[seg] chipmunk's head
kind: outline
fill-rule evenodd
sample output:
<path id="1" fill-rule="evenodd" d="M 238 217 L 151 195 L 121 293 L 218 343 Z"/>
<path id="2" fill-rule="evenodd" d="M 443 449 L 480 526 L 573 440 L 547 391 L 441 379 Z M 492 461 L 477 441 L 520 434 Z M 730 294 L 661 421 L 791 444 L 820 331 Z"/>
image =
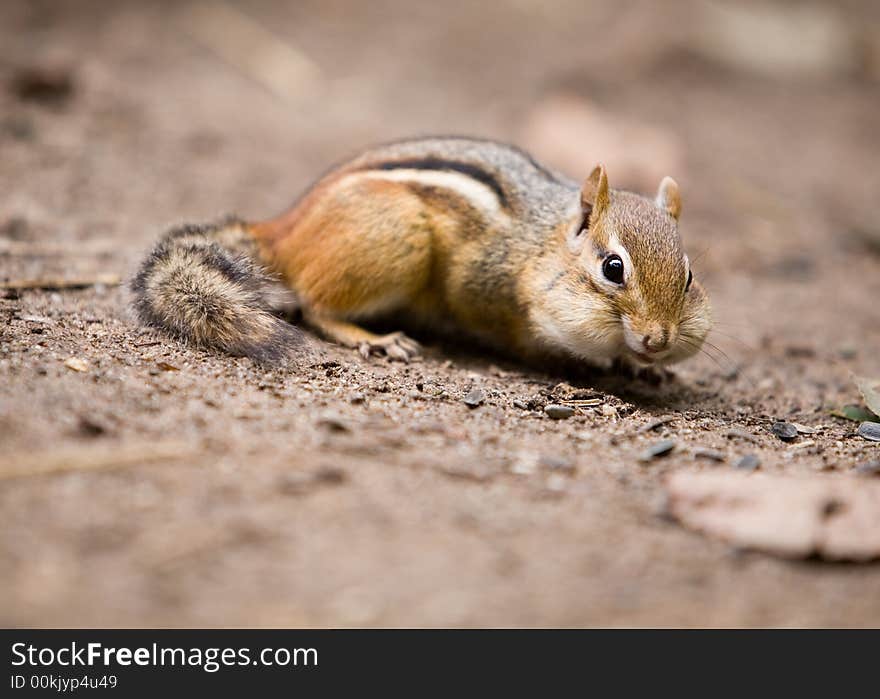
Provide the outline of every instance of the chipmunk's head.
<path id="1" fill-rule="evenodd" d="M 681 245 L 678 229 L 681 202 L 678 185 L 669 177 L 664 178 L 654 200 L 631 193 L 609 189 L 606 170 L 601 165 L 596 167 L 584 183 L 580 197 L 580 210 L 566 233 L 566 253 L 572 268 L 567 274 L 566 287 L 576 292 L 576 304 L 583 302 L 582 314 L 569 306 L 564 330 L 569 348 L 588 358 L 598 354 L 605 359 L 623 358 L 640 365 L 663 365 L 680 361 L 698 352 L 711 326 L 709 304 L 705 292 L 696 280 Z"/>

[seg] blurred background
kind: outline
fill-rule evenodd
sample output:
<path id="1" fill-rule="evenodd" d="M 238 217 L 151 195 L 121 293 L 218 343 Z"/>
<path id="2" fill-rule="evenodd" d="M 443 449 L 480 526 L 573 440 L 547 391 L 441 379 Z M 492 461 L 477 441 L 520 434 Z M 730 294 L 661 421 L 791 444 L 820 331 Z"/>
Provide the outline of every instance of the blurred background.
<path id="1" fill-rule="evenodd" d="M 75 239 L 108 234 L 147 241 L 159 225 L 184 217 L 201 218 L 232 210 L 248 216 L 263 216 L 286 207 L 303 187 L 334 162 L 373 142 L 420 134 L 463 133 L 513 141 L 576 178 L 584 176 L 598 159 L 607 163 L 614 186 L 653 191 L 663 174 L 673 174 L 684 187 L 687 229 L 700 241 L 724 247 L 735 234 L 738 263 L 750 261 L 753 232 L 769 250 L 751 265 L 766 265 L 786 244 L 790 256 L 808 257 L 808 248 L 832 222 L 837 229 L 872 226 L 878 188 L 876 120 L 880 82 L 880 9 L 875 2 L 818 2 L 682 0 L 668 3 L 501 0 L 497 2 L 246 2 L 4 1 L 0 6 L 0 71 L 8 88 L 3 97 L 3 213 L 39 229 L 49 215 L 75 215 L 65 227 Z M 791 241 L 753 231 L 784 220 Z M 736 229 L 721 233 L 719 228 L 735 221 Z"/>
<path id="2" fill-rule="evenodd" d="M 466 134 L 513 142 L 576 179 L 605 162 L 612 186 L 653 194 L 663 175 L 674 175 L 683 191 L 682 233 L 696 273 L 710 291 L 718 321 L 718 366 L 705 357 L 681 369 L 686 385 L 698 387 L 675 405 L 724 426 L 756 416 L 810 414 L 830 400 L 853 400 L 849 370 L 879 376 L 875 353 L 880 344 L 880 3 L 690 0 L 300 1 L 0 0 L 0 281 L 125 277 L 164 227 L 183 221 L 203 221 L 233 212 L 252 219 L 283 211 L 324 170 L 369 144 L 413 135 Z M 454 432 L 442 450 L 414 432 L 370 447 L 349 511 L 329 501 L 271 508 L 254 474 L 237 471 L 260 444 L 281 444 L 289 435 L 334 454 L 308 421 L 340 384 L 328 369 L 315 399 L 298 377 L 271 380 L 223 359 L 183 353 L 133 329 L 121 289 L 101 284 L 79 295 L 36 292 L 2 302 L 0 317 L 0 449 L 21 457 L 35 450 L 172 437 L 204 449 L 190 459 L 198 468 L 39 480 L 3 477 L 24 469 L 1 459 L 0 622 L 11 624 L 469 624 L 862 623 L 879 619 L 875 569 L 818 573 L 762 563 L 748 569 L 719 549 L 692 549 L 693 539 L 660 533 L 646 516 L 657 482 L 624 488 L 627 463 L 609 455 L 615 477 L 591 485 L 589 505 L 534 505 L 528 492 L 439 480 L 434 520 L 425 524 L 407 504 L 423 485 L 385 463 L 409 460 L 413 442 L 444 459 L 460 446 L 469 460 L 517 461 L 479 432 Z M 828 451 L 764 457 L 764 468 L 849 468 L 860 453 L 841 429 L 815 440 Z M 588 456 L 580 443 L 534 432 L 540 449 L 559 449 L 576 463 Z M 259 458 L 264 478 L 284 477 L 290 463 L 271 450 Z M 333 557 L 335 541 L 362 542 L 361 558 Z M 288 516 L 312 533 L 288 551 Z M 518 424 L 501 421 L 485 431 L 518 440 Z M 449 370 L 448 385 L 466 390 L 473 375 Z M 472 512 L 448 523 L 474 487 Z M 494 536 L 529 529 L 497 551 Z M 343 463 L 357 450 L 346 442 L 337 454 Z M 234 542 L 213 540 L 220 530 L 233 531 Z M 479 529 L 487 507 L 495 529 Z M 589 532 L 603 525 L 614 529 L 595 540 Z M 461 560 L 475 563 L 469 575 L 457 569 Z M 74 354 L 89 364 L 62 366 Z M 609 443 L 600 424 L 595 444 Z M 446 371 L 437 359 L 425 373 Z M 721 430 L 715 448 L 728 448 Z"/>

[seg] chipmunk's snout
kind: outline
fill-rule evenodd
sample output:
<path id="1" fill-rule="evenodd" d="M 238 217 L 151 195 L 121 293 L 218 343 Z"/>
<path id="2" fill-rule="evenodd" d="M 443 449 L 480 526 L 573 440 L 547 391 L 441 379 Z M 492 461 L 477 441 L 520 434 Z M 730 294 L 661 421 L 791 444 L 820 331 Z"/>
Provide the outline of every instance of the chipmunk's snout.
<path id="1" fill-rule="evenodd" d="M 676 340 L 677 329 L 671 325 L 659 322 L 643 322 L 624 317 L 623 322 L 625 343 L 630 351 L 642 362 L 651 363 L 659 359 L 669 350 Z"/>
<path id="2" fill-rule="evenodd" d="M 660 326 L 652 331 L 643 335 L 641 343 L 645 351 L 649 353 L 657 353 L 667 349 L 669 345 L 670 335 L 669 328 Z"/>

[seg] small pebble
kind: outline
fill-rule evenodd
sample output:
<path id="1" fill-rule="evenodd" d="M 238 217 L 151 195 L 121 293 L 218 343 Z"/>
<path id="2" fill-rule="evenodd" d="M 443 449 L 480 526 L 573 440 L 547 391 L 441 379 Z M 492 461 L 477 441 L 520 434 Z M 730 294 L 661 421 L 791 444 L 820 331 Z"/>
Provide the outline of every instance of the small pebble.
<path id="1" fill-rule="evenodd" d="M 880 476 L 880 460 L 874 460 L 866 462 L 857 465 L 854 470 L 861 475 L 876 476 Z"/>
<path id="2" fill-rule="evenodd" d="M 537 469 L 539 457 L 535 454 L 530 452 L 524 452 L 519 454 L 510 468 L 511 472 L 517 475 L 529 475 L 534 473 Z"/>
<path id="3" fill-rule="evenodd" d="M 481 389 L 475 388 L 463 397 L 463 401 L 469 408 L 474 409 L 483 403 L 485 399 L 485 394 Z"/>
<path id="4" fill-rule="evenodd" d="M 565 491 L 567 486 L 567 482 L 566 479 L 558 474 L 553 474 L 548 477 L 546 483 L 546 489 L 552 493 L 561 493 Z"/>
<path id="5" fill-rule="evenodd" d="M 617 411 L 614 407 L 607 404 L 603 404 L 600 409 L 603 416 L 610 417 L 617 417 Z"/>
<path id="6" fill-rule="evenodd" d="M 798 436 L 798 430 L 796 426 L 790 423 L 781 421 L 777 421 L 772 425 L 771 430 L 775 436 L 784 441 L 792 441 Z"/>
<path id="7" fill-rule="evenodd" d="M 672 440 L 662 440 L 649 447 L 640 454 L 638 458 L 643 462 L 648 462 L 654 459 L 666 456 L 672 452 L 676 448 L 676 443 Z"/>
<path id="8" fill-rule="evenodd" d="M 518 399 L 513 401 L 513 406 L 516 408 L 524 410 L 528 410 L 528 405 L 523 401 Z"/>
<path id="9" fill-rule="evenodd" d="M 760 465 L 760 460 L 758 456 L 754 454 L 746 454 L 737 461 L 734 465 L 735 468 L 742 470 L 756 470 Z"/>
<path id="10" fill-rule="evenodd" d="M 572 407 L 564 405 L 554 404 L 545 405 L 544 411 L 549 417 L 556 420 L 567 419 L 574 415 L 575 411 Z"/>
<path id="11" fill-rule="evenodd" d="M 858 434 L 863 438 L 870 441 L 880 442 L 880 423 L 876 422 L 862 422 L 858 430 Z"/>

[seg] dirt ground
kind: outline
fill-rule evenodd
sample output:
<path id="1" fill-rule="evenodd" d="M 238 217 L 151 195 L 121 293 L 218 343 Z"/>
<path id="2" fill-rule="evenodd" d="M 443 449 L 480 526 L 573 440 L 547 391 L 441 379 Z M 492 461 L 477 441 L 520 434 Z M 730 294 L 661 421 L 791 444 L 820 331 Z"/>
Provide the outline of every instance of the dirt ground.
<path id="1" fill-rule="evenodd" d="M 693 36 L 707 3 L 565 2 L 432 3 L 311 1 L 189 5 L 171 2 L 5 2 L 0 12 L 0 281 L 128 275 L 163 228 L 231 213 L 257 218 L 280 212 L 327 166 L 372 142 L 425 133 L 466 133 L 532 145 L 535 116 L 560 94 L 600 112 L 611 125 L 634 121 L 676 157 L 666 160 L 624 137 L 625 157 L 676 176 L 684 193 L 683 235 L 697 274 L 712 296 L 717 328 L 707 353 L 676 368 L 676 378 L 660 386 L 603 373 L 545 373 L 467 348 L 429 341 L 423 361 L 402 365 L 317 342 L 324 356 L 293 370 L 264 370 L 247 361 L 189 349 L 133 323 L 124 286 L 9 292 L 0 301 L 0 621 L 1 626 L 818 626 L 880 625 L 880 566 L 782 560 L 688 532 L 665 514 L 662 475 L 676 469 L 731 469 L 743 454 L 756 454 L 765 473 L 853 472 L 856 465 L 880 457 L 880 446 L 857 437 L 857 424 L 830 417 L 828 407 L 859 402 L 850 373 L 880 376 L 880 255 L 876 246 L 880 209 L 880 79 L 869 52 L 819 54 L 808 70 L 749 63 L 700 44 Z M 853 1 L 833 9 L 850 32 L 877 25 L 877 10 Z M 638 167 L 615 180 L 614 153 L 595 152 L 578 177 L 606 158 L 612 186 L 643 186 Z M 788 445 L 768 430 L 779 417 L 821 429 Z M 601 398 L 566 420 L 551 420 L 541 410 L 546 403 Z M 637 456 L 663 437 L 676 441 L 672 455 L 644 464 Z M 291 51 L 251 51 L 254 37 L 270 36 Z M 461 399 L 476 387 L 486 394 L 482 405 L 470 409 Z M 272 82 L 272 68 L 281 65 L 300 78 Z M 699 458 L 699 448 L 720 451 L 724 463 Z"/>

